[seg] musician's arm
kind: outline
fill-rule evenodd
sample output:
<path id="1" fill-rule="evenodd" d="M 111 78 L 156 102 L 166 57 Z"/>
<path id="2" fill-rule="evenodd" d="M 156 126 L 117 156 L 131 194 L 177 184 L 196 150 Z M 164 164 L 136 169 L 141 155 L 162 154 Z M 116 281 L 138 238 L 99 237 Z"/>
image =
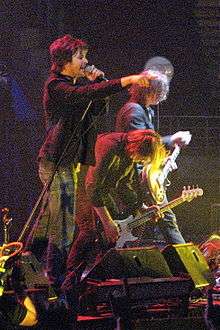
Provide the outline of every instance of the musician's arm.
<path id="1" fill-rule="evenodd" d="M 119 236 L 119 229 L 116 223 L 112 218 L 110 214 L 105 206 L 101 207 L 93 207 L 102 223 L 103 227 L 107 240 L 111 243 L 115 243 L 117 240 Z"/>
<path id="2" fill-rule="evenodd" d="M 171 135 L 169 135 L 162 137 L 162 140 L 165 145 L 169 148 L 171 148 L 175 146 L 176 144 L 180 146 L 181 147 L 188 145 L 190 143 L 192 136 L 190 132 L 188 131 L 179 131 Z"/>
<path id="3" fill-rule="evenodd" d="M 90 200 L 93 207 L 99 218 L 102 223 L 105 233 L 107 240 L 111 243 L 115 243 L 119 236 L 119 230 L 117 225 L 112 218 L 108 210 L 105 205 L 105 196 L 109 195 L 111 185 L 113 180 L 111 171 L 115 161 L 114 154 L 110 147 L 109 150 L 101 139 L 99 141 L 103 142 L 96 146 L 96 164 L 94 167 L 90 166 L 87 173 L 85 185 L 86 185 L 86 192 Z"/>
<path id="4" fill-rule="evenodd" d="M 173 135 L 168 135 L 163 137 L 162 136 L 162 141 L 165 146 L 169 149 L 172 147 L 173 147 L 172 136 Z"/>
<path id="5" fill-rule="evenodd" d="M 87 181 L 86 187 L 86 191 L 89 198 L 93 207 L 99 218 L 102 223 L 106 238 L 109 242 L 110 243 L 115 243 L 117 240 L 119 236 L 119 230 L 117 225 L 112 218 L 107 208 L 104 204 L 104 198 L 102 198 L 108 194 L 108 184 L 103 185 L 94 178 L 96 177 L 95 173 L 92 179 L 94 179 L 94 181 L 91 180 Z"/>

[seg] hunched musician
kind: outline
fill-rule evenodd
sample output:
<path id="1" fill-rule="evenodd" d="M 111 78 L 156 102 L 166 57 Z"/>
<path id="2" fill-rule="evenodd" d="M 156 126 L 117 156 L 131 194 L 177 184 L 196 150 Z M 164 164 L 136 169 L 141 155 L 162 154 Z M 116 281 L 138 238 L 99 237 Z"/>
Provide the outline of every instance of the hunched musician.
<path id="1" fill-rule="evenodd" d="M 90 166 L 86 178 L 86 191 L 96 213 L 101 221 L 106 239 L 110 246 L 115 244 L 119 238 L 120 232 L 115 232 L 115 226 L 118 226 L 117 217 L 118 209 L 123 210 L 129 208 L 131 214 L 137 210 L 144 212 L 149 209 L 145 203 L 147 196 L 145 182 L 142 183 L 142 179 L 138 172 L 137 164 L 141 164 L 146 167 L 149 163 L 155 170 L 159 168 L 167 156 L 167 152 L 163 144 L 159 135 L 153 130 L 134 130 L 126 133 L 120 132 L 115 132 L 100 134 L 97 139 L 95 147 L 95 152 L 96 162 L 95 166 Z M 152 206 L 152 210 L 157 218 L 157 207 Z"/>

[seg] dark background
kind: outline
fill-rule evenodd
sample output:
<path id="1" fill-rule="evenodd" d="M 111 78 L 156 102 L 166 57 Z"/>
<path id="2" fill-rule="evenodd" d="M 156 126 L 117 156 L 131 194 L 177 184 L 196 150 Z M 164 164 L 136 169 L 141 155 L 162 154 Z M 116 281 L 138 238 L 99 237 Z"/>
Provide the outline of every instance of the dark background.
<path id="1" fill-rule="evenodd" d="M 41 102 L 42 87 L 49 70 L 48 46 L 57 37 L 68 33 L 88 41 L 90 46 L 89 61 L 105 72 L 108 79 L 130 74 L 140 72 L 148 59 L 153 56 L 165 56 L 174 64 L 175 74 L 171 84 L 171 90 L 167 101 L 160 106 L 160 134 L 167 134 L 186 129 L 193 133 L 193 139 L 188 148 L 184 149 L 178 159 L 179 170 L 172 176 L 172 184 L 169 190 L 170 198 L 180 195 L 183 185 L 198 185 L 204 189 L 204 196 L 175 209 L 179 224 L 187 240 L 199 242 L 204 239 L 211 233 L 219 230 L 220 216 L 220 163 L 219 156 L 220 148 L 219 81 L 220 73 L 219 64 L 219 28 L 220 6 L 217 0 L 195 1 L 180 0 L 162 1 L 112 0 L 74 1 L 40 0 L 1 1 L 0 10 L 0 60 L 7 63 L 9 74 L 6 85 L 1 86 L 1 90 L 8 88 L 8 96 L 2 97 L 0 108 L 1 121 L 0 194 L 0 207 L 9 207 L 13 218 L 11 233 L 12 239 L 16 239 L 29 215 L 41 189 L 38 179 L 36 158 L 38 150 L 44 138 L 43 113 Z M 127 98 L 126 92 L 111 98 L 110 112 L 103 118 L 101 125 L 102 130 L 113 130 L 115 113 Z"/>

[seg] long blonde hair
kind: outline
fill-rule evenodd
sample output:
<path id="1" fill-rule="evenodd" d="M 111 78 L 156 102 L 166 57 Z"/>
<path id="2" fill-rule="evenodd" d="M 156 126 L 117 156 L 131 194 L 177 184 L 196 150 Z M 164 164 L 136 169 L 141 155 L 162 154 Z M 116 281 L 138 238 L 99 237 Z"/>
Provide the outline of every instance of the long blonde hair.
<path id="1" fill-rule="evenodd" d="M 147 129 L 149 130 L 139 130 L 129 131 L 127 134 L 126 149 L 127 153 L 132 159 L 137 161 L 139 160 L 151 164 L 152 171 L 153 170 L 159 169 L 168 155 L 168 152 L 162 142 L 160 135 L 153 130 Z"/>

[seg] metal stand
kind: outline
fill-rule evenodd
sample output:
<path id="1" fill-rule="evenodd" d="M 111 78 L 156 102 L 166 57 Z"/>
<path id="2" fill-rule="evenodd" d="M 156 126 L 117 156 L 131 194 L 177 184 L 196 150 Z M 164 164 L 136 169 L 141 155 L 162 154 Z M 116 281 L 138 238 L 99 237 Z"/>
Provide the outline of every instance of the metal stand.
<path id="1" fill-rule="evenodd" d="M 8 208 L 4 208 L 0 211 L 3 213 L 2 222 L 3 220 L 3 234 L 4 232 L 3 239 L 3 244 L 8 244 L 9 242 L 9 224 L 11 223 L 12 219 L 9 215 L 9 210 Z"/>

